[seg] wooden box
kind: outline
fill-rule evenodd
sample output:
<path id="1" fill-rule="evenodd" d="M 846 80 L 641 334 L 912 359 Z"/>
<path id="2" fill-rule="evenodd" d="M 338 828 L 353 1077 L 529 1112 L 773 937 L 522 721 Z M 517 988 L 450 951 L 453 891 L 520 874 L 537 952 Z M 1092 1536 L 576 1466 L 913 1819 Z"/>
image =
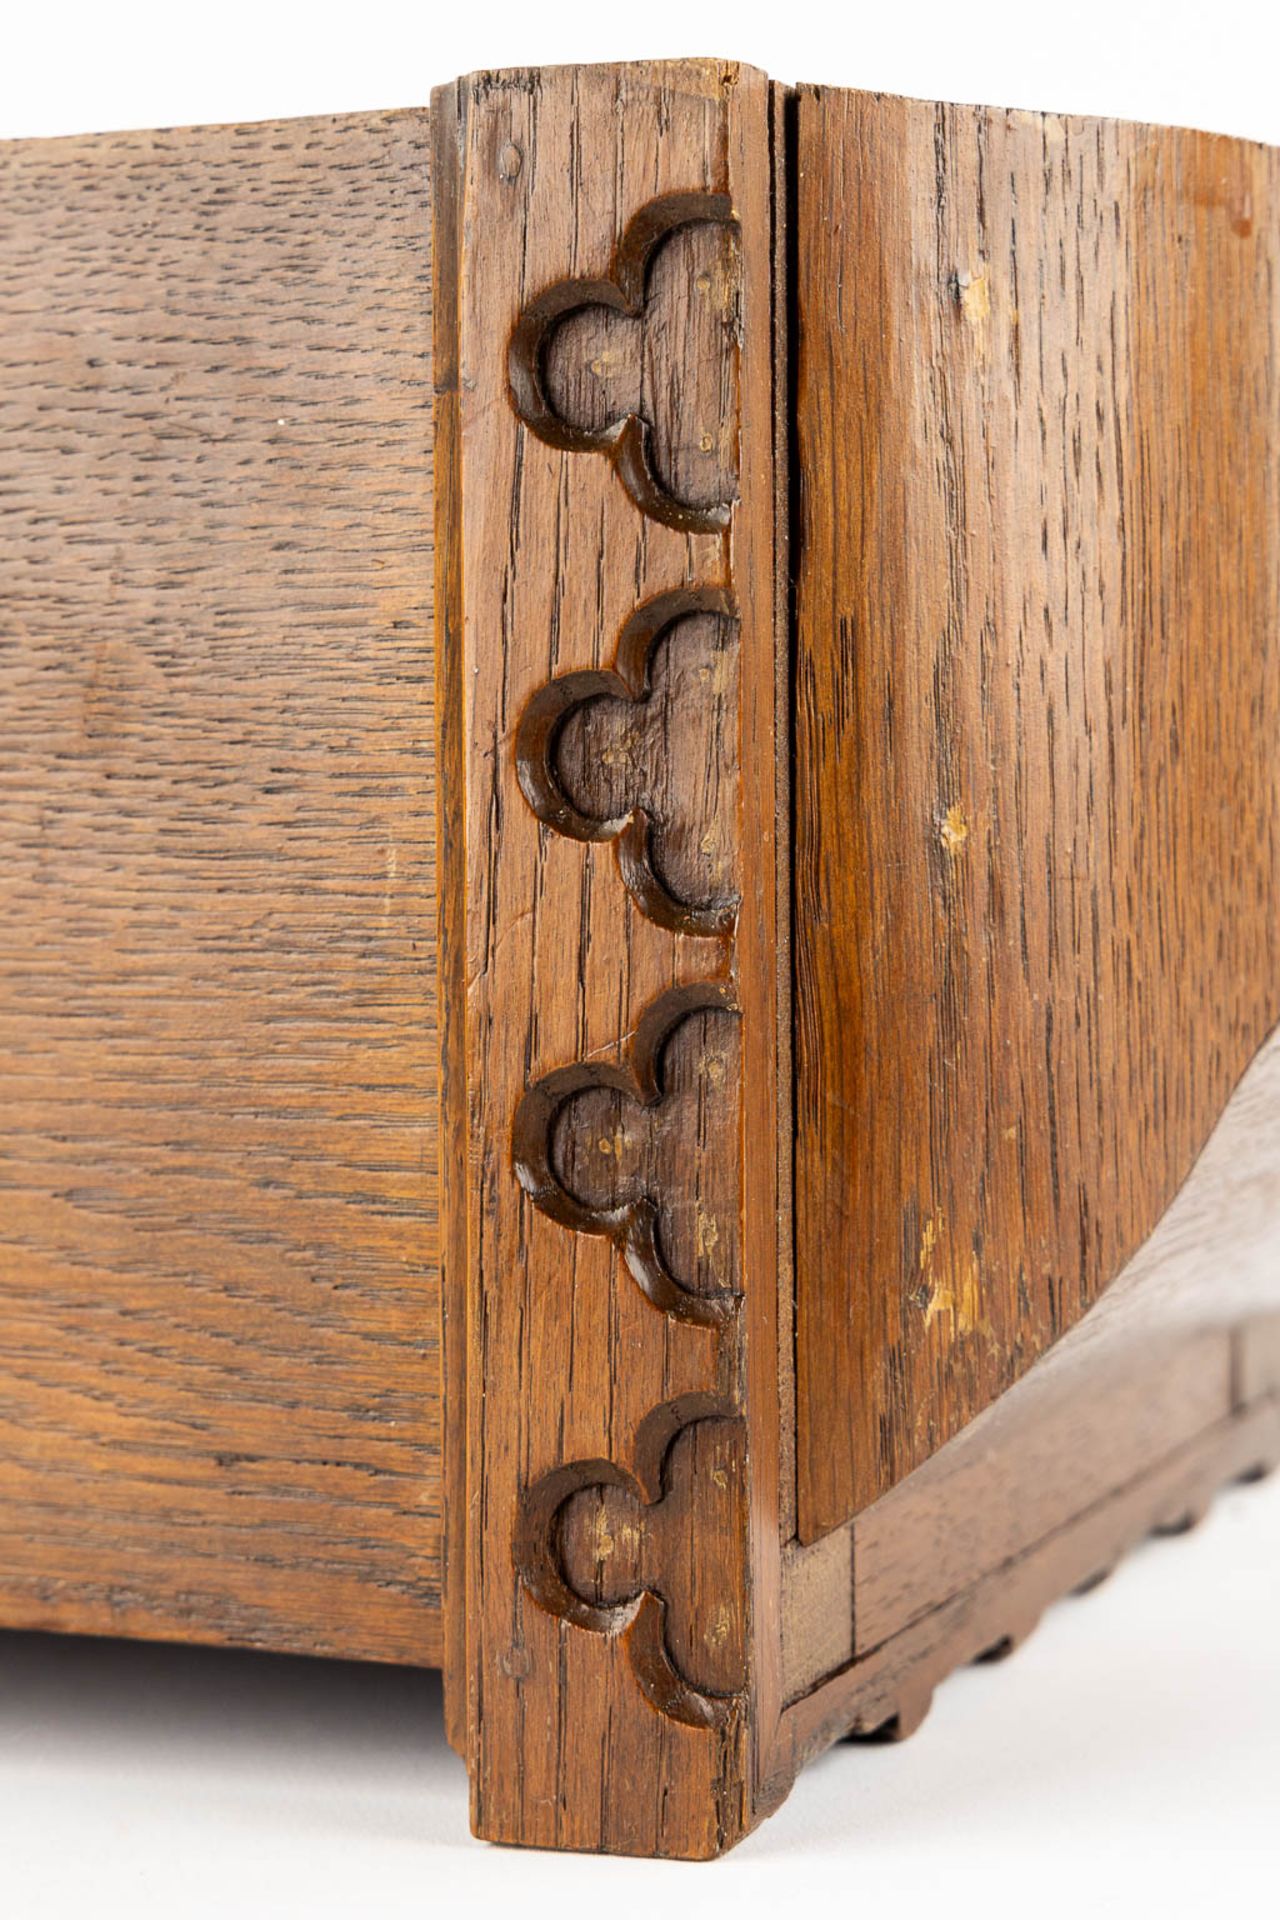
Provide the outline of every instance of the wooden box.
<path id="1" fill-rule="evenodd" d="M 480 74 L 436 94 L 430 110 L 0 148 L 0 799 L 6 905 L 0 938 L 0 1623 L 442 1665 L 479 1834 L 529 1844 L 701 1857 L 724 1849 L 775 1806 L 805 1758 L 839 1736 L 905 1734 L 956 1663 L 1015 1644 L 1045 1605 L 1280 1454 L 1280 778 L 1280 158 L 1218 136 L 777 86 L 747 67 L 711 61 Z"/>

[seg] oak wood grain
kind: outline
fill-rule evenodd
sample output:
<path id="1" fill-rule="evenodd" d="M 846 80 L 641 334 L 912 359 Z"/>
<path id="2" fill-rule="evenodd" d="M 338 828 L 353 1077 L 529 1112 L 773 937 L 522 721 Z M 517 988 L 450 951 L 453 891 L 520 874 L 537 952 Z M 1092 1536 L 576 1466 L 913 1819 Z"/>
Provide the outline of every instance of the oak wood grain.
<path id="1" fill-rule="evenodd" d="M 914 1662 L 924 1648 L 934 1681 L 945 1674 L 952 1628 L 964 1630 L 953 1645 L 953 1664 L 967 1658 L 968 1601 L 979 1590 L 994 1642 L 1006 1647 L 1024 1637 L 1053 1590 L 1054 1568 L 1072 1565 L 1081 1540 L 1090 1540 L 1089 1519 L 1127 1489 L 1163 1489 L 1154 1505 L 1116 1510 L 1150 1514 L 1143 1524 L 1167 1529 L 1197 1518 L 1218 1484 L 1203 1459 L 1221 1444 L 1246 1473 L 1269 1462 L 1280 1365 L 1280 1037 L 1273 1034 L 1248 1069 L 1170 1209 L 1092 1310 L 974 1422 L 850 1523 L 788 1553 L 782 1629 L 789 1701 L 830 1687 L 862 1702 L 849 1717 L 870 1725 L 896 1688 L 913 1710 L 921 1703 Z M 1119 1530 L 1107 1555 L 1073 1577 L 1093 1580 L 1138 1538 Z M 1040 1571 L 1028 1576 L 1036 1604 L 1028 1604 L 1019 1570 L 1034 1562 Z"/>
<path id="2" fill-rule="evenodd" d="M 730 62 L 477 74 L 418 112 L 0 148 L 0 891 L 0 1621 L 446 1664 L 448 1735 L 469 1760 L 476 1831 L 519 1843 L 701 1857 L 730 1846 L 776 1803 L 801 1759 L 841 1733 L 904 1735 L 956 1662 L 1014 1644 L 1049 1600 L 1278 1454 L 1277 1089 L 1277 1007 L 1280 415 L 1274 153 L 1208 136 L 775 87 Z"/>
<path id="3" fill-rule="evenodd" d="M 1167 1332 L 1136 1345 L 1114 1341 L 1081 1367 L 1052 1370 L 1043 1380 L 1034 1371 L 947 1446 L 850 1525 L 855 1570 L 852 1597 L 856 1656 L 866 1655 L 1069 1524 L 1121 1487 L 1135 1483 L 1233 1413 L 1233 1337 L 1229 1331 L 1211 1329 L 1179 1335 Z M 1001 1631 L 1005 1637 L 1020 1624 L 1011 1619 Z"/>
<path id="4" fill-rule="evenodd" d="M 0 1621 L 432 1663 L 440 1657 L 440 1376 L 437 1279 L 428 119 L 412 112 L 0 147 L 0 834 L 6 851 L 0 887 Z"/>
<path id="5" fill-rule="evenodd" d="M 796 1219 L 799 1528 L 811 1540 L 877 1498 L 979 1413 L 1091 1307 L 1165 1209 L 1280 1007 L 1275 935 L 1280 904 L 1280 419 L 1277 153 L 1208 135 L 802 89 L 796 110 L 799 538 L 795 777 Z"/>
<path id="6" fill-rule="evenodd" d="M 769 94 L 761 75 L 711 61 L 475 76 L 434 105 L 442 140 L 436 187 L 461 264 L 444 267 L 457 309 L 436 314 L 457 379 L 443 403 L 457 423 L 457 483 L 441 504 L 457 556 L 442 620 L 458 650 L 465 766 L 465 885 L 446 876 L 446 948 L 467 989 L 455 1074 L 468 1090 L 465 1297 L 450 1314 L 467 1332 L 466 1593 L 466 1712 L 474 1826 L 485 1837 L 564 1847 L 703 1856 L 730 1844 L 752 1819 L 750 1738 L 762 1667 L 747 1572 L 752 1498 L 766 1517 L 778 1433 L 776 1351 L 777 758 Z M 582 402 L 618 323 L 577 311 L 606 305 L 643 329 L 643 366 L 677 370 Z M 675 600 L 666 659 L 628 652 L 639 619 Z M 747 1394 L 744 1334 L 756 1300 L 765 1378 L 757 1401 Z M 636 849 L 616 846 L 627 809 L 653 829 L 647 886 Z"/>

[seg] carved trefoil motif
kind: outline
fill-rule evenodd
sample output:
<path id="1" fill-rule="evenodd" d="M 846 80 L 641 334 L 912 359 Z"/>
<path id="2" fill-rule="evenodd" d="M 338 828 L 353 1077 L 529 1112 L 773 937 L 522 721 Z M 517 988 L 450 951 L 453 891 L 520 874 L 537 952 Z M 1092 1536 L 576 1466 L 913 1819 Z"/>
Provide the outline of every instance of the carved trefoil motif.
<path id="1" fill-rule="evenodd" d="M 675 932 L 716 937 L 731 932 L 739 903 L 735 797 L 737 773 L 738 629 L 732 598 L 719 587 L 663 593 L 638 607 L 619 634 L 613 668 L 572 671 L 547 682 L 525 708 L 517 736 L 516 758 L 521 790 L 532 809 L 549 828 L 583 842 L 613 841 L 625 886 L 648 917 Z"/>
<path id="2" fill-rule="evenodd" d="M 607 275 L 561 280 L 525 306 L 511 339 L 507 371 L 517 414 L 540 439 L 565 450 L 604 452 L 636 505 L 648 515 L 685 532 L 715 532 L 727 527 L 738 484 L 739 238 L 731 203 L 723 193 L 681 192 L 658 197 L 642 208 L 626 227 Z"/>
<path id="3" fill-rule="evenodd" d="M 580 1628 L 606 1636 L 623 1635 L 638 1684 L 657 1710 L 691 1727 L 722 1725 L 745 1685 L 745 1566 L 740 1516 L 745 1476 L 745 1424 L 728 1403 L 712 1395 L 692 1394 L 653 1410 L 637 1432 L 632 1473 L 607 1460 L 576 1461 L 544 1475 L 524 1495 L 515 1547 L 516 1565 L 527 1589 L 544 1609 Z M 696 1487 L 696 1529 L 691 1523 Z"/>
<path id="4" fill-rule="evenodd" d="M 547 1074 L 530 1088 L 517 1112 L 513 1138 L 514 1163 L 521 1183 L 539 1210 L 575 1231 L 608 1236 L 620 1250 L 634 1279 L 654 1306 L 677 1319 L 710 1326 L 726 1320 L 736 1307 L 739 1058 L 738 1017 L 732 989 L 726 982 L 707 982 L 670 990 L 651 1005 L 638 1025 L 625 1066 L 583 1061 Z"/>
<path id="5" fill-rule="evenodd" d="M 534 1207 L 568 1231 L 608 1238 L 655 1313 L 654 1339 L 684 1342 L 700 1328 L 705 1385 L 617 1423 L 604 1458 L 570 1458 L 523 1488 L 513 1547 L 524 1588 L 543 1610 L 573 1627 L 621 1641 L 643 1696 L 664 1716 L 702 1731 L 727 1727 L 747 1687 L 746 1425 L 731 1389 L 741 1292 L 741 1023 L 729 949 L 740 913 L 740 612 L 728 576 L 729 540 L 672 543 L 668 533 L 646 528 L 641 536 L 673 561 L 671 588 L 639 602 L 616 634 L 611 663 L 563 672 L 524 698 L 513 750 L 522 798 L 547 831 L 587 845 L 612 843 L 624 889 L 586 887 L 592 926 L 631 927 L 626 894 L 651 925 L 680 940 L 713 940 L 711 978 L 671 986 L 626 1020 L 630 1038 L 534 1078 L 512 1118 L 513 1172 Z M 727 194 L 679 191 L 651 200 L 628 222 L 606 275 L 557 281 L 525 306 L 509 345 L 508 384 L 515 411 L 530 433 L 565 452 L 603 453 L 639 513 L 685 535 L 724 535 L 739 491 L 740 233 Z M 579 659 L 607 660 L 607 632 L 581 635 Z"/>

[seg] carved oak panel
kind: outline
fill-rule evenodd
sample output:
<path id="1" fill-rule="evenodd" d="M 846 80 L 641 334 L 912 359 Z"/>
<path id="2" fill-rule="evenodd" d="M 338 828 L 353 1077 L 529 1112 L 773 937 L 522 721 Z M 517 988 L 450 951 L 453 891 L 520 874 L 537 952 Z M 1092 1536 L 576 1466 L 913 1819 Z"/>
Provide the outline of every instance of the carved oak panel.
<path id="1" fill-rule="evenodd" d="M 776 691 L 773 493 L 743 503 L 743 476 L 766 472 L 774 443 L 767 88 L 761 76 L 711 61 L 566 75 L 496 76 L 459 88 L 440 150 L 451 247 L 464 266 L 445 298 L 446 422 L 455 422 L 464 500 L 442 549 L 445 655 L 466 705 L 464 853 L 446 962 L 466 984 L 467 1189 L 464 1197 L 468 1415 L 466 1700 L 476 1825 L 492 1838 L 687 1854 L 716 1851 L 744 1822 L 753 1667 L 750 1487 L 769 1467 L 769 1427 L 749 1446 L 744 1322 L 756 1266 L 760 1353 L 776 1343 L 775 912 Z M 479 231 L 519 235 L 519 246 L 476 246 Z"/>

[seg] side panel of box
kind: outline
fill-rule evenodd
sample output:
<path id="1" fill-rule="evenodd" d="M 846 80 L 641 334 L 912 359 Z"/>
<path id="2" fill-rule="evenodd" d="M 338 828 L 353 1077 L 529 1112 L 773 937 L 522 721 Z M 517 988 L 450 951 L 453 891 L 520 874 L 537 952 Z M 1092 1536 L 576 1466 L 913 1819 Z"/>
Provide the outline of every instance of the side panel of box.
<path id="1" fill-rule="evenodd" d="M 1280 1010 L 1280 353 L 1280 156 L 1251 144 L 1191 133 L 802 89 L 796 111 L 798 579 L 795 692 L 795 937 L 798 1505 L 801 1538 L 816 1539 L 882 1495 L 990 1404 L 1089 1309 L 1158 1222 Z"/>
<path id="2" fill-rule="evenodd" d="M 15 144 L 0 148 L 0 892 L 0 1618 L 5 1624 L 212 1641 L 430 1664 L 440 1658 L 440 1390 L 437 1281 L 428 116 L 420 113 Z"/>

